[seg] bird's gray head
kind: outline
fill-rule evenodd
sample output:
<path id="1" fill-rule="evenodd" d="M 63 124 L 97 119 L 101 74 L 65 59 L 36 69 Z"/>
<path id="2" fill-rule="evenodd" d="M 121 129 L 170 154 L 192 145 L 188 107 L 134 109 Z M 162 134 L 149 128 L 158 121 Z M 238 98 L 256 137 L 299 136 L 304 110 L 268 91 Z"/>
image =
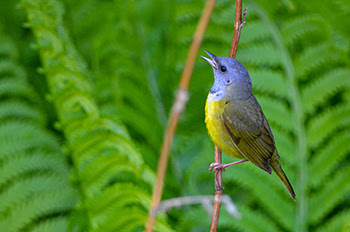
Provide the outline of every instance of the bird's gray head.
<path id="1" fill-rule="evenodd" d="M 210 92 L 215 93 L 229 94 L 235 98 L 245 98 L 249 97 L 252 93 L 252 86 L 250 78 L 248 72 L 244 66 L 236 60 L 232 58 L 228 57 L 217 57 L 209 52 L 205 51 L 211 58 L 211 59 L 201 56 L 205 60 L 213 67 L 215 81 L 213 86 Z"/>

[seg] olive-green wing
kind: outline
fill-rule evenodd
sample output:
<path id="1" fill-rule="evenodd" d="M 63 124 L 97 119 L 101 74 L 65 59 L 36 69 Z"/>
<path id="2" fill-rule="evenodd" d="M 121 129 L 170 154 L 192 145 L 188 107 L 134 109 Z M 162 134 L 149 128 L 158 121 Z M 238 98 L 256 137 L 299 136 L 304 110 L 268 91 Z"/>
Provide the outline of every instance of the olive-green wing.
<path id="1" fill-rule="evenodd" d="M 235 146 L 243 156 L 257 166 L 270 174 L 271 174 L 271 169 L 269 164 L 269 160 L 275 151 L 276 148 L 273 136 L 271 130 L 259 104 L 253 95 L 249 99 L 227 102 L 222 117 L 223 124 L 230 136 L 231 140 Z"/>

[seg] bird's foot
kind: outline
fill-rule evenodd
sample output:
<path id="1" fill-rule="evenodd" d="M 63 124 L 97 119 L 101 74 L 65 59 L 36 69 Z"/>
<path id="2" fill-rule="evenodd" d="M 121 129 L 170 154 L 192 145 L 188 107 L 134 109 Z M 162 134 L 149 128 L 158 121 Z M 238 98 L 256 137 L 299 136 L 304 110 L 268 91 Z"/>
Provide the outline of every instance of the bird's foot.
<path id="1" fill-rule="evenodd" d="M 225 168 L 241 163 L 248 161 L 249 160 L 239 160 L 241 161 L 232 162 L 234 163 L 224 164 L 214 163 L 210 164 L 209 169 L 209 171 L 223 170 L 221 171 L 225 172 Z"/>
<path id="2" fill-rule="evenodd" d="M 210 164 L 209 168 L 210 169 L 208 170 L 213 172 L 220 169 L 224 172 L 226 167 L 225 167 L 226 165 L 225 164 L 213 163 L 211 164 Z"/>

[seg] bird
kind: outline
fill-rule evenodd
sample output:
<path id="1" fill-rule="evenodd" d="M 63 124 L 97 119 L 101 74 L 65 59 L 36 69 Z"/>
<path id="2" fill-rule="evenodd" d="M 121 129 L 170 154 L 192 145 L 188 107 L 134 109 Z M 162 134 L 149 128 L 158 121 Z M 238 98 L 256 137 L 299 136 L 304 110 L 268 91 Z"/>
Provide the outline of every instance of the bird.
<path id="1" fill-rule="evenodd" d="M 240 62 L 230 57 L 218 57 L 205 50 L 211 59 L 201 56 L 205 60 L 212 66 L 214 74 L 214 83 L 207 97 L 205 108 L 205 122 L 209 135 L 214 143 L 222 151 L 229 156 L 242 159 L 236 162 L 228 164 L 221 164 L 215 163 L 211 164 L 209 170 L 213 170 L 222 169 L 224 172 L 226 167 L 249 161 L 270 175 L 272 169 L 279 178 L 289 193 L 292 199 L 295 200 L 296 196 L 292 186 L 281 166 L 280 159 L 272 131 L 259 103 L 253 94 L 251 80 L 247 70 Z"/>

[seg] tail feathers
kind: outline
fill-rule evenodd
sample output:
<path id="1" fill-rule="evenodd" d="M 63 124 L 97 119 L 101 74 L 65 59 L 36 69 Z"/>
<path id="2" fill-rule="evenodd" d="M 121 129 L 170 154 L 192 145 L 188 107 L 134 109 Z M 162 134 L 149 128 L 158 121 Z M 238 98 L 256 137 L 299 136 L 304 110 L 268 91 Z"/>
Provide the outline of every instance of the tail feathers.
<path id="1" fill-rule="evenodd" d="M 276 173 L 279 178 L 289 193 L 294 201 L 296 200 L 296 196 L 292 186 L 289 181 L 281 166 L 281 165 L 276 166 L 274 167 L 271 165 L 272 170 Z"/>

